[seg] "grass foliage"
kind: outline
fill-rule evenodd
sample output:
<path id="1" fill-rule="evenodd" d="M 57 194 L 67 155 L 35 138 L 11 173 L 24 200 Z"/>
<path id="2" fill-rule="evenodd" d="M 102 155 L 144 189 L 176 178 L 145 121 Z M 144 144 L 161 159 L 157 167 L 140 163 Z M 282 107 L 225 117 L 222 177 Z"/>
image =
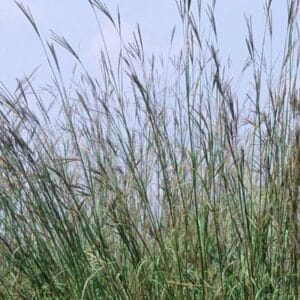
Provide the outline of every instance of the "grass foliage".
<path id="1" fill-rule="evenodd" d="M 281 49 L 272 49 L 273 34 L 272 1 L 266 1 L 264 8 L 266 20 L 261 44 L 254 36 L 251 17 L 244 20 L 249 34 L 245 38 L 248 53 L 243 72 L 249 80 L 246 94 L 236 94 L 228 65 L 223 63 L 218 41 L 214 0 L 206 6 L 202 1 L 176 0 L 181 24 L 182 49 L 165 59 L 146 55 L 141 30 L 138 25 L 130 43 L 123 40 L 121 14 L 113 15 L 100 0 L 88 0 L 102 33 L 100 16 L 108 19 L 120 38 L 119 60 L 114 63 L 104 42 L 99 56 L 99 73 L 97 79 L 90 75 L 79 55 L 65 38 L 53 33 L 52 40 L 44 40 L 28 8 L 16 2 L 33 27 L 47 58 L 50 74 L 48 85 L 37 89 L 32 82 L 33 74 L 20 81 L 14 94 L 0 86 L 1 124 L 0 147 L 0 299 L 299 299 L 299 183 L 300 149 L 298 119 L 300 108 L 299 74 L 300 48 L 299 30 L 297 22 L 299 1 L 287 0 L 286 23 L 286 40 Z M 72 80 L 66 82 L 56 51 L 60 46 L 76 61 Z M 175 34 L 173 30 L 170 42 L 170 54 Z"/>

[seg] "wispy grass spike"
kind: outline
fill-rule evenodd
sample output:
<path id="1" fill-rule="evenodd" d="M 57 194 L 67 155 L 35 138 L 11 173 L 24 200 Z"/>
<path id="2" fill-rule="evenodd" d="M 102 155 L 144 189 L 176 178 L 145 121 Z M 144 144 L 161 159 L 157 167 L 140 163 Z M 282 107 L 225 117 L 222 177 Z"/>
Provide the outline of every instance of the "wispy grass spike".
<path id="1" fill-rule="evenodd" d="M 67 40 L 63 36 L 59 36 L 59 35 L 52 31 L 51 30 L 52 35 L 51 36 L 53 40 L 64 48 L 70 53 L 81 63 L 81 61 L 78 55 L 71 46 Z"/>
<path id="2" fill-rule="evenodd" d="M 106 5 L 100 1 L 98 0 L 89 0 L 90 4 L 94 7 L 98 8 L 103 14 L 105 14 L 115 27 L 116 27 L 115 22 L 113 18 Z"/>
<path id="3" fill-rule="evenodd" d="M 40 33 L 36 24 L 29 8 L 28 7 L 26 8 L 22 3 L 15 0 L 14 1 L 15 3 L 20 9 L 29 21 L 33 27 L 39 38 L 41 38 L 41 37 Z"/>

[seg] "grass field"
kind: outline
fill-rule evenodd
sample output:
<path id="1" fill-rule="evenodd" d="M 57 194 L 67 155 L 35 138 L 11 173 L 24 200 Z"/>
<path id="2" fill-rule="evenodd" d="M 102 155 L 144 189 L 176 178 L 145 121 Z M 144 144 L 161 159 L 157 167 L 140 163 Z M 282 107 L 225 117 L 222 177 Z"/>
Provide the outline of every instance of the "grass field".
<path id="1" fill-rule="evenodd" d="M 231 82 L 232 75 L 222 60 L 218 47 L 214 5 L 200 9 L 202 1 L 177 0 L 182 30 L 182 50 L 173 57 L 164 58 L 146 57 L 141 30 L 138 26 L 131 42 L 122 40 L 120 16 L 112 14 L 99 0 L 89 0 L 101 32 L 100 15 L 107 17 L 120 35 L 121 46 L 118 65 L 114 64 L 104 46 L 99 56 L 99 78 L 92 77 L 77 53 L 64 38 L 54 34 L 51 41 L 44 40 L 29 10 L 19 3 L 19 7 L 32 26 L 47 59 L 50 73 L 48 85 L 41 89 L 34 86 L 30 76 L 21 82 L 14 94 L 2 86 L 0 90 L 0 113 L 1 123 L 0 148 L 0 299 L 299 299 L 299 270 L 300 240 L 299 227 L 300 129 L 299 125 L 300 99 L 299 72 L 300 52 L 298 0 L 289 0 L 282 18 L 287 20 L 286 40 L 281 49 L 274 49 L 274 59 L 270 58 L 269 51 L 273 38 L 272 1 L 265 2 L 266 26 L 263 41 L 258 48 L 254 38 L 251 19 L 244 19 L 248 34 L 245 38 L 248 54 L 243 72 L 250 80 L 246 95 L 237 94 Z M 76 61 L 77 70 L 71 83 L 62 74 L 56 47 L 63 47 Z M 200 24 L 202 14 L 208 16 L 209 24 Z M 202 26 L 207 26 L 207 35 L 202 35 Z M 33 102 L 38 109 L 31 110 Z"/>

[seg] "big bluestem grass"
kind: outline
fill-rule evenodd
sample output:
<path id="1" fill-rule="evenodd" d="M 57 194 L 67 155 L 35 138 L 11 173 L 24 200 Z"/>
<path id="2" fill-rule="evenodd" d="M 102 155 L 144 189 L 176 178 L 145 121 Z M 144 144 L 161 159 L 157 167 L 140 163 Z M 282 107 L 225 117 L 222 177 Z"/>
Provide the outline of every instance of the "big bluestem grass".
<path id="1" fill-rule="evenodd" d="M 0 294 L 5 299 L 299 299 L 299 269 L 299 138 L 298 119 L 300 95 L 298 70 L 299 62 L 298 1 L 287 1 L 287 17 L 286 40 L 276 61 L 269 58 L 268 51 L 273 40 L 272 1 L 267 1 L 264 6 L 266 18 L 262 45 L 256 45 L 251 18 L 246 18 L 248 57 L 243 71 L 250 79 L 247 95 L 236 94 L 227 67 L 222 62 L 218 41 L 218 30 L 215 15 L 215 0 L 206 7 L 201 1 L 176 1 L 182 26 L 182 50 L 164 60 L 146 56 L 140 26 L 134 33 L 132 42 L 123 41 L 121 17 L 119 11 L 116 17 L 98 0 L 89 1 L 98 23 L 103 48 L 99 54 L 99 78 L 93 78 L 78 55 L 65 38 L 53 33 L 52 41 L 44 40 L 29 10 L 20 3 L 15 2 L 30 22 L 45 53 L 51 74 L 48 85 L 39 91 L 32 83 L 34 73 L 19 82 L 16 92 L 12 93 L 2 86 L 0 90 L 1 120 L 0 151 L 1 160 L 0 175 Z M 107 17 L 121 39 L 118 64 L 110 58 L 100 23 L 99 13 Z M 56 52 L 56 47 L 63 47 L 74 59 L 81 75 L 68 86 Z M 205 15 L 209 21 L 209 35 L 203 34 L 201 22 Z M 32 111 L 32 102 L 39 108 Z M 171 35 L 171 50 L 175 31 Z"/>

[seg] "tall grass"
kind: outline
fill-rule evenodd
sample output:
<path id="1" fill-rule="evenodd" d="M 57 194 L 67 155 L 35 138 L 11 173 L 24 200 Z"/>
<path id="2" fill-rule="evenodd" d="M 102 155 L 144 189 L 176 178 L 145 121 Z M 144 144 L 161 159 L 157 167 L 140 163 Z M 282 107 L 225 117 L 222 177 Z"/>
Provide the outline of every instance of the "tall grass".
<path id="1" fill-rule="evenodd" d="M 115 17 L 100 0 L 88 0 L 103 36 L 99 14 L 106 16 L 119 35 L 121 44 L 118 65 L 114 64 L 105 45 L 99 54 L 99 78 L 93 78 L 76 52 L 64 37 L 54 34 L 51 42 L 43 38 L 29 10 L 20 3 L 15 2 L 30 22 L 44 50 L 51 74 L 48 85 L 41 91 L 34 86 L 30 76 L 19 82 L 16 92 L 11 94 L 3 85 L 0 90 L 1 120 L 0 151 L 1 162 L 0 181 L 0 296 L 6 299 L 299 299 L 299 177 L 300 155 L 298 117 L 300 104 L 299 75 L 299 35 L 297 22 L 299 1 L 287 1 L 286 41 L 275 60 L 268 56 L 273 39 L 272 0 L 265 3 L 266 20 L 262 45 L 256 45 L 251 19 L 246 18 L 248 57 L 243 71 L 250 80 L 247 95 L 235 94 L 229 70 L 222 62 L 218 41 L 214 1 L 206 7 L 202 1 L 176 1 L 182 26 L 183 46 L 179 53 L 160 62 L 154 57 L 146 57 L 141 30 L 138 26 L 131 43 L 123 40 L 120 13 Z M 62 47 L 74 58 L 81 74 L 70 86 L 62 74 L 56 46 Z M 208 34 L 203 34 L 202 20 L 206 15 L 210 21 Z M 170 50 L 174 39 L 172 31 Z M 32 103 L 38 108 L 32 111 Z"/>

